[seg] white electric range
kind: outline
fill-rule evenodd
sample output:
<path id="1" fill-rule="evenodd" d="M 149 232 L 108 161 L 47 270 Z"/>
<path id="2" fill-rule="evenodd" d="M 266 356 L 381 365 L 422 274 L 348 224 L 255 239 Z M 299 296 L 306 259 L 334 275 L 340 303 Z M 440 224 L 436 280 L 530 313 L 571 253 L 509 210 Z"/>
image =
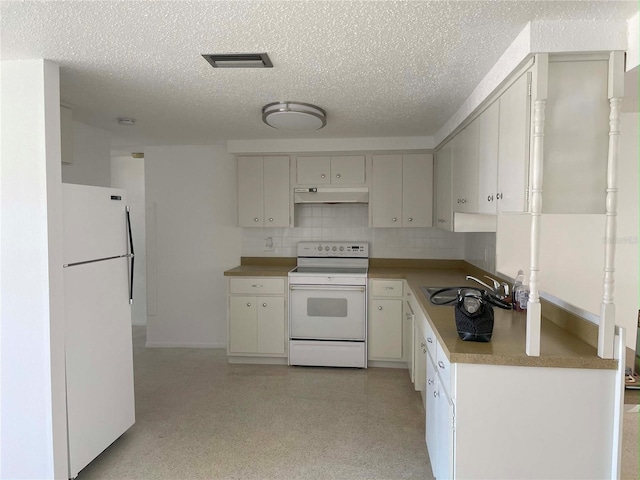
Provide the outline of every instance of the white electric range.
<path id="1" fill-rule="evenodd" d="M 367 294 L 367 278 L 369 254 L 368 242 L 298 242 L 297 267 L 289 273 L 289 365 L 299 365 L 367 368 L 366 334 Z"/>

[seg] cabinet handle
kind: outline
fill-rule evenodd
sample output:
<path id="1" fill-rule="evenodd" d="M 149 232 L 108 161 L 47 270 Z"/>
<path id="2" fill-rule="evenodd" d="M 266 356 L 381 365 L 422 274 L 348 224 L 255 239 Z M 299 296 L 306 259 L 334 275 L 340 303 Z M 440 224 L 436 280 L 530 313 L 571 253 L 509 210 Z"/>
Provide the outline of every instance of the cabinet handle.
<path id="1" fill-rule="evenodd" d="M 423 348 L 423 353 L 426 354 L 426 348 Z"/>
<path id="2" fill-rule="evenodd" d="M 408 219 L 409 222 L 412 222 L 413 220 L 412 216 L 411 218 L 410 216 Z"/>
<path id="3" fill-rule="evenodd" d="M 442 361 L 438 361 L 438 366 L 442 369 L 446 368 L 445 367 L 444 363 Z"/>
<path id="4" fill-rule="evenodd" d="M 459 204 L 461 203 L 461 199 L 459 197 L 457 200 L 458 205 Z"/>
<path id="5" fill-rule="evenodd" d="M 258 216 L 257 218 L 256 216 L 254 219 L 254 222 L 258 222 L 259 220 Z"/>
<path id="6" fill-rule="evenodd" d="M 433 343 L 433 341 L 431 337 L 428 337 L 427 340 L 428 343 Z"/>
<path id="7" fill-rule="evenodd" d="M 462 200 L 461 198 L 461 203 L 464 204 L 465 204 L 467 200 L 464 198 Z"/>
<path id="8" fill-rule="evenodd" d="M 269 222 L 273 222 L 273 218 L 269 218 Z"/>
<path id="9" fill-rule="evenodd" d="M 496 199 L 500 200 L 501 199 L 503 198 L 503 194 L 501 193 L 497 193 L 496 195 Z"/>
<path id="10" fill-rule="evenodd" d="M 420 346 L 421 344 L 421 347 L 425 347 L 427 345 L 425 343 L 421 342 Z"/>
<path id="11" fill-rule="evenodd" d="M 383 287 L 386 289 L 384 290 L 392 290 L 395 288 L 393 287 L 387 286 Z"/>
<path id="12" fill-rule="evenodd" d="M 378 306 L 378 310 L 382 311 L 381 310 L 383 309 L 382 306 Z"/>
<path id="13" fill-rule="evenodd" d="M 493 195 L 489 195 L 487 198 L 488 203 L 489 202 L 492 202 L 494 199 Z"/>
<path id="14" fill-rule="evenodd" d="M 438 391 L 434 391 L 433 394 L 434 398 L 437 398 L 439 396 L 439 392 Z"/>
<path id="15" fill-rule="evenodd" d="M 247 305 L 247 307 L 251 307 L 251 303 L 248 302 Z"/>
<path id="16" fill-rule="evenodd" d="M 341 174 L 336 174 L 336 178 L 339 178 L 337 179 L 341 178 Z"/>
<path id="17" fill-rule="evenodd" d="M 254 288 L 263 288 L 263 285 L 261 284 L 252 284 L 254 285 L 250 285 Z"/>
<path id="18" fill-rule="evenodd" d="M 267 307 L 267 304 L 265 303 L 262 304 L 263 307 Z"/>
<path id="19" fill-rule="evenodd" d="M 326 178 L 326 175 L 325 174 L 321 174 L 321 178 Z"/>
<path id="20" fill-rule="evenodd" d="M 397 218 L 392 218 L 392 220 L 393 222 L 397 222 Z"/>
<path id="21" fill-rule="evenodd" d="M 434 383 L 432 379 L 428 379 L 427 382 L 428 385 L 432 385 Z"/>
<path id="22" fill-rule="evenodd" d="M 443 219 L 438 218 L 438 223 L 445 223 L 445 220 Z"/>

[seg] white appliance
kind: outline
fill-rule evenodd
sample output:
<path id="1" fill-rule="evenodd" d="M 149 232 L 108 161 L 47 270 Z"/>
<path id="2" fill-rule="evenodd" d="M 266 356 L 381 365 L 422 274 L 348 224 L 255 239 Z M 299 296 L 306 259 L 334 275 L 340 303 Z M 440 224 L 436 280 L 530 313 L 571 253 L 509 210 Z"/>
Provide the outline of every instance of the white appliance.
<path id="1" fill-rule="evenodd" d="M 62 192 L 63 208 L 65 337 L 69 463 L 69 477 L 74 479 L 83 468 L 135 423 L 131 315 L 133 272 L 133 247 L 128 210 L 124 190 L 69 184 L 63 184 Z"/>
<path id="2" fill-rule="evenodd" d="M 368 244 L 361 242 L 299 242 L 298 247 L 297 267 L 289 273 L 289 365 L 299 365 L 367 368 L 366 331 Z"/>

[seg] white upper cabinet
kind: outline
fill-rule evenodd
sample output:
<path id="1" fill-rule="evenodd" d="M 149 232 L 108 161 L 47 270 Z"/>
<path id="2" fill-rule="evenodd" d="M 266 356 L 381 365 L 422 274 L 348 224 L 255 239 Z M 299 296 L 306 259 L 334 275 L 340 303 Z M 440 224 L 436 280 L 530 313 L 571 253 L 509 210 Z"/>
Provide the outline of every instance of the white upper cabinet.
<path id="1" fill-rule="evenodd" d="M 496 193 L 498 213 L 523 212 L 528 211 L 528 200 L 527 196 L 529 168 L 530 106 L 529 86 L 531 73 L 525 73 L 518 78 L 501 96 L 499 100 L 499 133 L 498 156 L 498 187 Z"/>
<path id="2" fill-rule="evenodd" d="M 432 225 L 433 183 L 433 156 L 429 154 L 397 154 L 393 155 L 374 155 L 372 161 L 372 196 L 370 202 L 371 215 L 373 227 L 428 227 Z"/>
<path id="3" fill-rule="evenodd" d="M 452 141 L 450 141 L 439 150 L 436 155 L 435 166 L 435 200 L 436 204 L 435 209 L 435 226 L 440 229 L 451 231 L 453 230 L 452 189 Z"/>
<path id="4" fill-rule="evenodd" d="M 478 213 L 493 214 L 497 212 L 498 165 L 499 135 L 499 102 L 496 101 L 478 117 L 479 129 L 478 166 L 478 198 L 477 209 Z"/>
<path id="5" fill-rule="evenodd" d="M 296 180 L 298 185 L 323 185 L 330 184 L 334 185 L 349 184 L 361 184 L 365 183 L 365 155 L 348 155 L 346 156 L 313 156 L 297 157 L 296 162 Z"/>
<path id="6" fill-rule="evenodd" d="M 458 212 L 473 213 L 477 211 L 478 183 L 478 156 L 479 122 L 474 120 L 452 140 L 452 204 L 454 212 Z"/>
<path id="7" fill-rule="evenodd" d="M 238 157 L 238 225 L 242 227 L 289 227 L 289 156 L 275 156 L 273 157 Z"/>
<path id="8" fill-rule="evenodd" d="M 396 155 L 374 155 L 372 159 L 372 187 L 370 205 L 373 227 L 398 227 L 402 226 L 402 184 L 403 176 L 402 171 L 403 165 L 401 153 Z"/>
<path id="9" fill-rule="evenodd" d="M 433 212 L 433 154 L 405 154 L 403 157 L 402 167 L 403 171 L 402 214 L 402 222 L 404 227 L 428 227 L 432 226 Z"/>

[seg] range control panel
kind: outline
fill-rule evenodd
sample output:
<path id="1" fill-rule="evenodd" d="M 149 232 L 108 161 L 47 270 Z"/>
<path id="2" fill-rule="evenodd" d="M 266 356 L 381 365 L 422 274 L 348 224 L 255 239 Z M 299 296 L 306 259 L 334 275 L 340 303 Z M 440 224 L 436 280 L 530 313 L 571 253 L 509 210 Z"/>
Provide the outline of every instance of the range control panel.
<path id="1" fill-rule="evenodd" d="M 367 242 L 305 242 L 298 242 L 298 257 L 340 257 L 363 258 L 368 258 L 368 254 L 369 246 Z"/>

